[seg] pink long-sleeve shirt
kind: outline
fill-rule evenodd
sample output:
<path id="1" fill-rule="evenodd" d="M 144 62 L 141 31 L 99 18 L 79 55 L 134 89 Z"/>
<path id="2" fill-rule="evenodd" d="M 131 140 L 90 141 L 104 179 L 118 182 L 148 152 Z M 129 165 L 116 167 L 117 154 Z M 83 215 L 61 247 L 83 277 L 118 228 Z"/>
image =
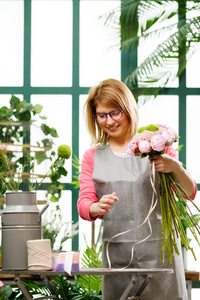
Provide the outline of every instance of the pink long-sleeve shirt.
<path id="1" fill-rule="evenodd" d="M 103 218 L 102 214 L 97 217 L 91 217 L 89 210 L 92 203 L 97 202 L 98 202 L 98 198 L 94 184 L 92 179 L 94 166 L 94 161 L 95 147 L 91 147 L 93 148 L 88 149 L 84 154 L 81 166 L 81 173 L 79 178 L 80 184 L 80 188 L 79 197 L 77 205 L 79 214 L 82 219 L 90 221 L 94 221 L 98 218 L 102 219 Z M 177 159 L 178 159 L 178 156 L 176 151 L 171 147 L 166 147 L 165 153 Z M 195 188 L 193 193 L 191 197 L 190 197 L 193 201 L 195 197 L 197 192 L 197 186 L 195 181 Z"/>

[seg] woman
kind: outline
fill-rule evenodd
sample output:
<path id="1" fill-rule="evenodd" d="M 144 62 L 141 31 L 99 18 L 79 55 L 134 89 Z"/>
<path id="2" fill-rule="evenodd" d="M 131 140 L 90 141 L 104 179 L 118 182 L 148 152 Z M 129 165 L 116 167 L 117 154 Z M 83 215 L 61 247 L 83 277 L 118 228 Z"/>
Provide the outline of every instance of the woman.
<path id="1" fill-rule="evenodd" d="M 103 218 L 103 267 L 108 267 L 105 251 L 108 241 L 116 234 L 138 226 L 144 221 L 149 211 L 152 195 L 152 188 L 149 177 L 151 164 L 147 157 L 143 159 L 126 154 L 126 150 L 130 141 L 137 131 L 138 121 L 138 112 L 135 100 L 132 94 L 125 84 L 115 79 L 103 80 L 98 86 L 91 89 L 85 105 L 87 116 L 87 125 L 92 138 L 92 142 L 95 146 L 86 151 L 82 160 L 80 180 L 80 193 L 78 203 L 78 210 L 81 217 L 86 220 L 93 221 L 99 218 Z M 163 265 L 162 248 L 162 229 L 160 207 L 158 203 L 150 218 L 152 229 L 152 236 L 146 241 L 135 247 L 133 261 L 129 267 L 134 268 L 172 268 L 175 273 L 160 276 L 155 274 L 139 299 L 166 300 L 172 300 L 187 299 L 182 256 L 174 255 L 172 264 L 170 266 L 167 254 Z M 122 268 L 128 265 L 131 257 L 131 251 L 133 244 L 149 235 L 148 223 L 132 232 L 113 238 L 109 245 L 109 256 L 113 268 Z M 154 155 L 155 170 L 161 172 L 172 172 L 186 192 L 194 199 L 196 192 L 196 185 L 192 178 L 184 169 L 179 161 L 174 158 L 175 152 L 170 146 L 164 155 Z M 130 276 L 114 276 L 106 275 L 103 279 L 103 300 L 114 300 L 119 299 L 130 280 Z M 141 283 L 139 279 L 132 290 L 130 296 L 134 295 Z M 158 183 L 156 184 L 158 194 Z M 172 153 L 171 157 L 167 152 Z"/>

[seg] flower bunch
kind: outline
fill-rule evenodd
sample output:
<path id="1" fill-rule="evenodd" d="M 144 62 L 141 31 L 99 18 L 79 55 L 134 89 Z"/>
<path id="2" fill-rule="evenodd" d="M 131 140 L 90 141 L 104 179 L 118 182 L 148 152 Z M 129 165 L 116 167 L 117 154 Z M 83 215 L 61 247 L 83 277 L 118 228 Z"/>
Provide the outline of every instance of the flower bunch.
<path id="1" fill-rule="evenodd" d="M 200 235 L 200 228 L 187 203 L 187 200 L 194 205 L 196 209 L 200 212 L 199 208 L 195 204 L 176 180 L 172 173 L 166 173 L 158 172 L 159 187 L 162 224 L 163 244 L 162 242 L 163 259 L 163 263 L 165 259 L 165 252 L 168 252 L 170 264 L 172 261 L 174 251 L 179 255 L 176 239 L 179 235 L 183 245 L 187 250 L 191 250 L 195 259 L 196 259 L 193 249 L 189 246 L 189 240 L 183 226 L 183 222 L 187 223 L 188 227 L 196 241 L 200 245 L 196 232 L 197 231 Z M 133 138 L 129 144 L 127 151 L 128 154 L 143 157 L 149 156 L 151 158 L 156 154 L 160 154 L 169 153 L 167 146 L 168 147 L 178 140 L 177 134 L 173 129 L 163 125 L 150 124 L 148 126 L 139 128 L 138 133 Z M 152 186 L 154 194 L 155 192 L 155 187 Z"/>
<path id="2" fill-rule="evenodd" d="M 131 155 L 141 156 L 144 157 L 148 155 L 151 157 L 152 155 L 156 154 L 160 154 L 164 153 L 165 149 L 165 147 L 170 146 L 176 141 L 178 140 L 178 137 L 176 133 L 173 129 L 168 127 L 164 125 L 159 125 L 151 124 L 145 127 L 141 127 L 138 131 L 138 133 L 134 136 L 132 140 L 129 144 L 127 152 Z"/>

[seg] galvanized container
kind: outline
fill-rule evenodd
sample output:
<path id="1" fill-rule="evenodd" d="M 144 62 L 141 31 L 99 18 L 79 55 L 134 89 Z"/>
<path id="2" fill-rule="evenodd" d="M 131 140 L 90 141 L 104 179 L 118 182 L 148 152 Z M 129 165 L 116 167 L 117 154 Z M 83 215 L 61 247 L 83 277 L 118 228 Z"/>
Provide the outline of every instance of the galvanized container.
<path id="1" fill-rule="evenodd" d="M 49 204 L 47 203 L 41 211 L 38 209 L 37 205 L 36 192 L 7 192 L 6 195 L 6 205 L 5 209 L 1 212 L 2 234 L 2 270 L 23 270 L 28 268 L 27 247 L 27 241 L 30 240 L 41 239 L 41 216 L 47 208 Z"/>

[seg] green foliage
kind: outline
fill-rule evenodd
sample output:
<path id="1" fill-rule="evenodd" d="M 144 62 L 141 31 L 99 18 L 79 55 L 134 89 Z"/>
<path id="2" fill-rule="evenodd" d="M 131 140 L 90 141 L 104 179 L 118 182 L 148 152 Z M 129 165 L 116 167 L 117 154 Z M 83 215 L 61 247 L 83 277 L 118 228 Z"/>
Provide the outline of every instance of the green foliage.
<path id="1" fill-rule="evenodd" d="M 140 41 L 147 41 L 151 42 L 154 38 L 160 39 L 160 42 L 157 47 L 138 67 L 128 74 L 124 80 L 125 84 L 130 88 L 137 100 L 139 96 L 144 96 L 144 101 L 150 99 L 151 94 L 156 97 L 169 81 L 171 81 L 180 76 L 185 69 L 187 61 L 199 50 L 200 42 L 200 5 L 199 1 L 192 1 L 188 0 L 180 1 L 174 0 L 166 1 L 155 0 L 151 1 L 147 0 L 143 1 L 139 0 L 126 0 L 121 2 L 121 10 L 119 6 L 104 16 L 106 26 L 120 25 L 120 39 L 121 43 L 120 47 L 123 52 L 131 51 L 138 46 Z M 160 38 L 166 37 L 161 42 Z"/>
<path id="2" fill-rule="evenodd" d="M 188 219 L 188 215 L 186 205 L 184 205 L 178 198 L 176 202 L 180 212 L 180 215 L 182 226 L 186 236 L 187 236 L 187 232 L 189 229 L 190 231 L 193 226 L 194 228 L 194 224 L 199 224 L 200 220 L 200 214 L 194 214 L 192 218 L 193 219 Z M 187 237 L 189 242 L 192 240 Z M 183 242 L 182 245 L 184 246 Z"/>
<path id="3" fill-rule="evenodd" d="M 95 292 L 93 293 L 88 292 L 80 290 L 80 287 L 72 283 L 66 279 L 66 276 L 61 275 L 59 276 L 52 276 L 50 279 L 53 287 L 55 291 L 59 298 L 59 299 L 66 300 L 100 300 L 101 296 L 96 294 Z M 24 279 L 21 279 L 21 280 L 29 294 L 36 299 L 39 297 L 46 297 L 51 296 L 51 294 L 48 288 L 44 285 L 38 285 L 33 281 L 28 280 Z M 9 294 L 7 292 L 6 296 L 9 297 L 9 300 L 13 299 L 18 299 L 18 300 L 22 299 L 24 300 L 24 296 L 18 286 L 14 285 L 10 286 L 6 286 L 6 289 L 9 290 Z M 4 300 L 8 299 L 8 298 L 3 297 L 5 298 L 0 298 L 0 299 Z M 3 288 L 0 288 L 0 293 L 2 289 Z"/>
<path id="4" fill-rule="evenodd" d="M 58 137 L 56 129 L 47 125 L 47 124 L 42 121 L 40 126 L 36 125 L 46 137 L 35 143 L 39 150 L 34 153 L 30 152 L 30 135 L 32 126 L 36 123 L 36 115 L 41 120 L 46 120 L 46 117 L 40 115 L 43 107 L 39 104 L 33 105 L 24 100 L 22 101 L 14 95 L 12 95 L 8 107 L 4 106 L 0 108 L 0 140 L 2 144 L 24 145 L 23 146 L 20 154 L 11 151 L 7 153 L 8 159 L 10 165 L 7 169 L 7 176 L 1 174 L 0 192 L 3 196 L 7 188 L 9 190 L 18 190 L 19 188 L 23 190 L 36 190 L 48 175 L 50 177 L 51 183 L 48 189 L 48 193 L 52 195 L 50 199 L 53 202 L 58 202 L 61 196 L 62 191 L 65 185 L 60 182 L 61 176 L 67 176 L 67 171 L 64 166 L 66 157 L 60 157 L 60 151 L 56 161 L 52 163 L 56 155 L 55 151 L 50 151 L 54 145 L 54 139 Z M 38 182 L 38 178 L 34 171 L 36 164 L 40 166 L 44 161 L 51 162 L 51 169 L 49 174 L 44 175 L 43 179 Z M 70 147 L 66 145 L 61 145 L 62 151 L 65 151 L 65 156 L 70 157 L 71 153 Z M 0 167 L 0 172 L 4 172 L 3 171 Z M 30 175 L 23 176 L 25 173 Z"/>
<path id="5" fill-rule="evenodd" d="M 102 247 L 101 245 L 97 251 L 97 247 L 93 244 L 91 249 L 88 245 L 87 247 L 83 254 L 83 256 L 81 262 L 83 268 L 101 268 L 102 266 Z M 78 282 L 80 286 L 83 291 L 94 292 L 98 293 L 99 295 L 102 289 L 102 276 L 98 275 L 91 275 L 87 276 L 85 275 L 81 275 L 79 276 L 78 277 Z"/>
<path id="6" fill-rule="evenodd" d="M 7 285 L 3 285 L 5 286 L 1 286 L 0 289 L 0 300 L 6 300 L 10 297 L 12 293 L 12 289 L 11 286 Z"/>

